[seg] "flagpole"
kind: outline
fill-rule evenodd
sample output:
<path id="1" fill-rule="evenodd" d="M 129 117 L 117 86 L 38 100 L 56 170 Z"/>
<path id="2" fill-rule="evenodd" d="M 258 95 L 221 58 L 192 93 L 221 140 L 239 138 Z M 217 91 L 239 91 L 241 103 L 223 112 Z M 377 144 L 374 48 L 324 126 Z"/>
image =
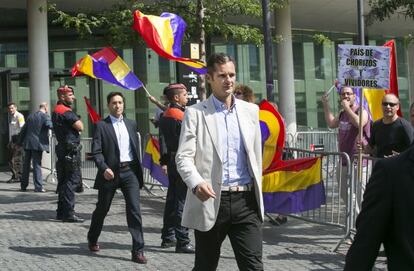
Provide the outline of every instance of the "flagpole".
<path id="1" fill-rule="evenodd" d="M 143 84 L 142 87 L 145 91 L 148 96 L 152 96 Z"/>
<path id="2" fill-rule="evenodd" d="M 363 128 L 362 122 L 363 108 L 363 101 L 364 97 L 363 93 L 364 91 L 362 87 L 361 87 L 359 95 L 360 96 L 359 115 L 359 132 L 358 139 L 360 143 L 359 145 L 358 152 L 358 163 L 357 182 L 361 183 L 362 181 L 362 150 Z M 364 4 L 364 0 L 357 0 L 358 24 L 358 36 L 359 34 L 360 45 L 365 45 L 365 33 L 364 17 L 363 12 Z M 353 193 L 352 190 L 351 193 Z"/>

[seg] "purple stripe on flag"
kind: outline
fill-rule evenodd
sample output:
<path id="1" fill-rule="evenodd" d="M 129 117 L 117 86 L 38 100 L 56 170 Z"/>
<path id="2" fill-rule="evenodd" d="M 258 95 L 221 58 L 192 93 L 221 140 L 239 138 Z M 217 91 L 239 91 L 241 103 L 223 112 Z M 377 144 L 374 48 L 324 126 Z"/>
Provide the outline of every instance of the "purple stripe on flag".
<path id="1" fill-rule="evenodd" d="M 186 27 L 186 23 L 185 22 L 181 17 L 177 15 L 172 13 L 165 12 L 160 15 L 160 17 L 171 19 L 170 20 L 170 25 L 173 33 L 174 41 L 172 51 L 173 51 L 173 55 L 177 57 L 181 57 L 181 46 L 185 31 Z"/>
<path id="2" fill-rule="evenodd" d="M 124 77 L 124 78 L 119 81 L 124 87 L 130 90 L 135 90 L 142 87 L 143 85 L 143 83 L 136 77 L 134 73 L 130 72 Z"/>
<path id="3" fill-rule="evenodd" d="M 149 153 L 145 153 L 143 157 L 142 166 L 146 168 L 150 171 L 150 175 L 159 182 L 165 187 L 168 187 L 169 183 L 168 177 L 165 175 L 161 168 L 161 166 L 153 162 L 152 157 Z"/>
<path id="4" fill-rule="evenodd" d="M 92 58 L 93 60 L 93 72 L 96 77 L 103 80 L 126 89 L 134 90 L 142 86 L 143 85 L 141 81 L 131 72 L 127 74 L 127 75 L 123 80 L 119 81 L 115 78 L 109 67 L 108 63 L 102 57 L 98 60 Z"/>
<path id="5" fill-rule="evenodd" d="M 321 182 L 311 186 L 304 190 L 297 191 L 291 192 L 264 192 L 263 196 L 265 212 L 270 213 L 277 213 L 284 214 L 297 213 L 306 211 L 318 208 L 326 202 L 325 194 L 325 190 L 323 182 Z"/>

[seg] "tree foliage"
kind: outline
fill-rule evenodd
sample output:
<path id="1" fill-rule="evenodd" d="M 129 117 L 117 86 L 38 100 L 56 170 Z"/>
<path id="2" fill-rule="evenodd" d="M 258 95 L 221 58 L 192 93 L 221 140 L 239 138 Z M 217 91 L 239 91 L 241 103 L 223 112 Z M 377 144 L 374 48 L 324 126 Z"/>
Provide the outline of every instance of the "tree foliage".
<path id="1" fill-rule="evenodd" d="M 262 12 L 260 0 L 203 0 L 205 8 L 203 26 L 200 25 L 197 8 L 197 1 L 193 0 L 157 0 L 150 4 L 145 4 L 139 1 L 133 0 L 124 0 L 110 9 L 97 12 L 89 11 L 80 11 L 77 13 L 68 13 L 58 9 L 55 4 L 49 4 L 49 12 L 53 17 L 53 23 L 60 25 L 67 29 L 74 29 L 80 36 L 80 38 L 86 39 L 92 36 L 101 36 L 110 44 L 114 46 L 121 46 L 133 43 L 140 40 L 139 36 L 135 33 L 131 27 L 133 23 L 133 18 L 132 14 L 134 10 L 138 9 L 145 14 L 159 15 L 163 12 L 170 12 L 180 15 L 187 22 L 186 40 L 197 41 L 202 26 L 208 36 L 218 36 L 227 40 L 231 39 L 241 42 L 251 42 L 257 44 L 263 43 L 263 36 L 261 28 L 261 18 Z M 288 3 L 288 0 L 270 0 L 271 8 L 278 8 Z M 249 19 L 243 23 L 229 23 L 235 19 L 240 17 Z M 257 26 L 251 24 L 255 20 L 258 22 Z"/>
<path id="2" fill-rule="evenodd" d="M 369 4 L 371 9 L 367 16 L 367 23 L 372 24 L 376 20 L 382 21 L 390 18 L 394 14 L 398 14 L 402 15 L 406 18 L 414 19 L 414 0 L 369 0 Z"/>

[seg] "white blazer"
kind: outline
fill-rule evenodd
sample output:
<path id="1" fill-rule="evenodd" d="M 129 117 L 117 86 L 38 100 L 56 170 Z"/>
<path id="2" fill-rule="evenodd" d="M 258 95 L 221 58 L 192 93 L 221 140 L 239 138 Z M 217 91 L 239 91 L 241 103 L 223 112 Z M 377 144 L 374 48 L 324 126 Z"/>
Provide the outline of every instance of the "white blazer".
<path id="1" fill-rule="evenodd" d="M 183 213 L 182 222 L 183 226 L 201 231 L 208 231 L 214 226 L 220 206 L 222 175 L 222 163 L 220 143 L 216 118 L 216 112 L 211 95 L 207 100 L 189 107 L 186 110 L 184 120 L 182 124 L 178 150 L 176 156 L 177 169 L 188 188 L 186 200 Z M 250 173 L 254 179 L 255 193 L 260 212 L 259 216 L 263 222 L 264 214 L 262 191 L 262 165 L 261 134 L 260 130 L 258 106 L 235 98 L 237 114 L 242 137 L 248 158 L 247 161 Z M 190 190 L 204 181 L 210 183 L 216 195 L 216 199 L 211 198 L 204 202 L 200 201 Z"/>

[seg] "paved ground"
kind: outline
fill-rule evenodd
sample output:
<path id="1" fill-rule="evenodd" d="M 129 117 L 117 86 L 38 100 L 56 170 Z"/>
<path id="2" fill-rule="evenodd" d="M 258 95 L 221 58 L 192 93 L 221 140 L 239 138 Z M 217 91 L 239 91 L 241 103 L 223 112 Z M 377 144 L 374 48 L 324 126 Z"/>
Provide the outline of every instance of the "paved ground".
<path id="1" fill-rule="evenodd" d="M 193 255 L 174 254 L 174 249 L 160 249 L 160 236 L 162 221 L 163 200 L 152 196 L 143 191 L 141 204 L 144 224 L 144 236 L 146 243 L 146 255 L 149 262 L 145 266 L 136 264 L 130 261 L 131 238 L 127 229 L 122 194 L 118 193 L 115 197 L 100 239 L 101 251 L 95 254 L 88 251 L 86 237 L 92 212 L 96 202 L 96 191 L 87 189 L 84 193 L 77 195 L 76 212 L 87 221 L 81 224 L 71 224 L 54 221 L 57 195 L 51 191 L 55 188 L 50 184 L 46 185 L 47 193 L 34 193 L 32 182 L 27 192 L 19 192 L 19 184 L 6 184 L 10 176 L 7 172 L 0 172 L 0 270 L 122 270 L 191 270 L 194 259 Z M 332 227 L 313 224 L 290 218 L 288 223 L 278 227 L 266 221 L 264 225 L 264 260 L 265 270 L 343 270 L 344 256 L 349 246 L 345 244 L 340 246 L 339 252 L 334 253 L 330 251 L 343 235 L 342 230 Z M 218 270 L 238 270 L 228 239 L 223 244 L 221 257 Z M 384 270 L 384 259 L 379 258 L 377 270 Z"/>

